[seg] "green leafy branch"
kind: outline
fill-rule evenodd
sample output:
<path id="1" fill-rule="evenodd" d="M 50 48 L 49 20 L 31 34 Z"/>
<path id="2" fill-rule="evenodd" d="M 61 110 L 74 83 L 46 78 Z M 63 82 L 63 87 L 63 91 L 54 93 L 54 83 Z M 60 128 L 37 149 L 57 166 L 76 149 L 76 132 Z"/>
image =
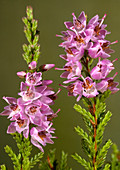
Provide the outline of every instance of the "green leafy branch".
<path id="1" fill-rule="evenodd" d="M 116 144 L 113 144 L 112 149 L 113 149 L 113 153 L 111 155 L 111 169 L 109 170 L 119 170 L 120 168 L 120 151 L 118 149 Z"/>
<path id="2" fill-rule="evenodd" d="M 27 12 L 27 17 L 24 17 L 23 19 L 24 25 L 25 23 L 24 32 L 29 43 L 29 45 L 25 44 L 23 46 L 24 53 L 23 56 L 24 59 L 27 63 L 28 64 L 32 62 L 32 61 L 36 61 L 37 62 L 39 58 L 40 52 L 40 45 L 38 43 L 39 37 L 38 33 L 39 35 L 39 31 L 37 29 L 38 21 L 34 19 L 33 18 L 33 11 L 31 7 L 27 7 L 26 14 Z"/>
<path id="3" fill-rule="evenodd" d="M 111 140 L 109 139 L 103 146 L 99 145 L 102 143 L 103 135 L 105 128 L 112 115 L 112 114 L 110 111 L 106 112 L 106 106 L 105 101 L 108 96 L 109 96 L 110 92 L 109 90 L 102 94 L 101 94 L 94 98 L 86 99 L 84 98 L 82 99 L 84 104 L 86 105 L 89 110 L 90 111 L 87 111 L 81 107 L 82 106 L 75 104 L 73 108 L 81 114 L 86 126 L 88 130 L 88 133 L 86 132 L 80 127 L 79 126 L 75 127 L 75 131 L 81 136 L 82 142 L 82 147 L 87 155 L 89 159 L 89 161 L 87 161 L 80 156 L 76 153 L 73 155 L 71 156 L 76 160 L 80 163 L 80 164 L 84 166 L 85 169 L 91 170 L 95 170 L 103 168 L 103 165 L 105 170 L 110 169 L 110 165 L 108 164 L 104 165 L 106 158 L 106 157 L 108 150 L 112 144 Z"/>
<path id="4" fill-rule="evenodd" d="M 55 151 L 57 150 L 53 149 L 54 150 L 50 150 L 47 157 L 47 160 L 43 161 L 42 160 L 39 166 L 40 170 L 72 170 L 72 169 L 68 167 L 67 162 L 67 156 L 68 156 L 63 150 L 62 152 L 61 159 L 59 163 L 58 162 L 55 156 Z"/>
<path id="5" fill-rule="evenodd" d="M 32 146 L 29 140 L 29 138 L 27 138 L 27 139 L 22 136 L 24 135 L 17 133 L 16 133 L 12 134 L 12 135 L 15 140 L 17 144 L 18 150 L 19 151 L 18 154 L 14 153 L 14 152 L 10 146 L 6 145 L 5 147 L 5 151 L 9 156 L 11 159 L 13 163 L 14 170 L 29 170 L 35 166 L 36 164 L 36 163 L 40 162 L 41 158 L 43 157 L 43 153 L 41 152 L 35 155 L 33 156 L 35 157 L 30 158 L 31 153 L 32 149 Z M 1 169 L 4 170 L 6 169 L 5 165 L 1 165 Z"/>

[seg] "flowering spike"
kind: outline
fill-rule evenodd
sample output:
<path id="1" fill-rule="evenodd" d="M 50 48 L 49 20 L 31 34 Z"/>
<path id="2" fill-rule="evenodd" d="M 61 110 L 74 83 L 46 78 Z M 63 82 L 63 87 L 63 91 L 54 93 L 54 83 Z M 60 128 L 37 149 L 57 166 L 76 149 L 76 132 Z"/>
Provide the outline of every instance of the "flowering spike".
<path id="1" fill-rule="evenodd" d="M 62 68 L 55 68 L 55 70 L 63 70 L 64 72 L 59 76 L 62 78 L 66 78 L 66 80 L 62 82 L 69 85 L 60 85 L 68 90 L 68 96 L 73 96 L 77 97 L 76 101 L 78 102 L 82 98 L 89 111 L 88 113 L 85 109 L 82 109 L 79 105 L 74 108 L 81 113 L 87 127 L 89 131 L 89 135 L 81 128 L 79 126 L 75 128 L 78 133 L 82 136 L 82 141 L 84 148 L 85 152 L 88 153 L 88 157 L 90 158 L 90 162 L 86 162 L 81 157 L 76 154 L 73 157 L 79 162 L 80 158 L 80 163 L 89 169 L 95 169 L 93 170 L 101 169 L 106 157 L 107 149 L 105 152 L 104 148 L 110 148 L 111 143 L 110 139 L 100 150 L 100 144 L 102 140 L 104 129 L 104 127 L 102 131 L 101 124 L 102 126 L 106 125 L 109 120 L 111 116 L 111 113 L 105 111 L 105 104 L 104 102 L 107 95 L 111 93 L 116 93 L 119 89 L 117 87 L 119 83 L 113 81 L 117 73 L 112 77 L 108 77 L 109 73 L 114 69 L 113 63 L 118 59 L 111 61 L 106 58 L 110 58 L 112 53 L 115 51 L 110 48 L 110 45 L 119 42 L 117 41 L 111 42 L 105 39 L 106 35 L 110 33 L 105 29 L 107 25 L 103 24 L 106 14 L 100 20 L 98 15 L 94 16 L 88 23 L 88 25 L 86 21 L 87 19 L 84 12 L 81 12 L 78 18 L 72 12 L 73 18 L 73 22 L 65 22 L 65 25 L 68 30 L 64 31 L 64 35 L 67 35 L 67 37 L 62 38 L 63 42 L 60 46 L 64 48 L 66 54 L 59 56 L 67 62 Z M 94 66 L 96 58 L 98 63 Z"/>
<path id="2" fill-rule="evenodd" d="M 8 126 L 7 133 L 13 133 L 18 132 L 20 135 L 22 132 L 23 136 L 27 139 L 30 135 L 31 143 L 37 147 L 43 152 L 44 152 L 43 148 L 41 147 L 46 145 L 46 143 L 50 143 L 52 144 L 54 143 L 52 139 L 56 137 L 52 136 L 55 130 L 56 129 L 52 128 L 53 123 L 51 123 L 52 119 L 56 117 L 57 117 L 57 113 L 61 110 L 59 108 L 56 113 L 51 109 L 50 105 L 54 104 L 54 100 L 56 99 L 58 94 L 61 90 L 60 88 L 56 93 L 55 93 L 53 89 L 48 86 L 52 83 L 52 80 L 43 80 L 42 76 L 42 72 L 44 71 L 48 71 L 49 70 L 55 66 L 54 64 L 47 64 L 41 65 L 37 70 L 37 61 L 39 56 L 38 33 L 36 29 L 37 29 L 37 20 L 33 20 L 33 12 L 31 7 L 27 7 L 27 17 L 23 18 L 23 22 L 25 23 L 25 31 L 26 37 L 29 43 L 29 45 L 24 44 L 23 46 L 24 54 L 24 58 L 26 61 L 28 65 L 28 70 L 19 72 L 16 74 L 20 77 L 25 78 L 25 82 L 21 82 L 20 88 L 20 92 L 18 93 L 19 97 L 16 99 L 12 97 L 3 97 L 3 98 L 8 104 L 9 105 L 4 108 L 5 109 L 0 115 L 4 116 L 8 116 L 11 122 L 12 123 Z M 24 145 L 25 139 L 24 141 L 20 141 L 22 142 L 22 146 L 25 146 Z M 23 158 L 20 159 L 24 159 L 24 156 Z M 23 167 L 23 165 L 20 166 Z"/>

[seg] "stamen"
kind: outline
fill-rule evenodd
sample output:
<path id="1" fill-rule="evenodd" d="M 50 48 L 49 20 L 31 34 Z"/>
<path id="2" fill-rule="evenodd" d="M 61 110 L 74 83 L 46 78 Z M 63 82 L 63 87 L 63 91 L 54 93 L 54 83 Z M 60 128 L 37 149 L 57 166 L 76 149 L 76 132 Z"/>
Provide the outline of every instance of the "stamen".
<path id="1" fill-rule="evenodd" d="M 84 82 L 86 82 L 86 81 L 82 75 L 79 76 L 83 79 Z"/>
<path id="2" fill-rule="evenodd" d="M 115 78 L 118 73 L 119 72 L 116 72 L 113 77 L 113 80 Z"/>
<path id="3" fill-rule="evenodd" d="M 107 14 L 105 14 L 102 19 L 99 25 L 100 28 L 101 26 L 102 25 Z"/>
<path id="4" fill-rule="evenodd" d="M 55 93 L 55 97 L 58 93 L 59 95 L 59 93 L 61 90 L 61 89 L 57 89 L 59 90 Z"/>
<path id="5" fill-rule="evenodd" d="M 111 62 L 113 63 L 119 59 L 117 57 L 116 59 Z"/>
<path id="6" fill-rule="evenodd" d="M 115 41 L 109 44 L 113 44 L 118 43 L 118 40 Z"/>
<path id="7" fill-rule="evenodd" d="M 58 85 L 66 88 L 69 86 L 65 86 L 61 84 Z"/>
<path id="8" fill-rule="evenodd" d="M 99 63 L 101 61 L 101 57 L 99 57 L 98 60 Z"/>
<path id="9" fill-rule="evenodd" d="M 62 37 L 64 36 L 60 35 L 56 34 L 56 37 Z"/>
<path id="10" fill-rule="evenodd" d="M 74 13 L 71 14 L 73 15 L 71 16 L 76 17 Z"/>

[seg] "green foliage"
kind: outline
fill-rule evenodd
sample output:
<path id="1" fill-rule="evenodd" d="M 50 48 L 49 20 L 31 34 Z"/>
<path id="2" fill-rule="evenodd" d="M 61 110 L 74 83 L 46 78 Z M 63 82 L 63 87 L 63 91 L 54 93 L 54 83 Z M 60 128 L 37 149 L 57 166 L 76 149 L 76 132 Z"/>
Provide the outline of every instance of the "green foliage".
<path id="1" fill-rule="evenodd" d="M 0 165 L 1 170 L 6 170 L 6 166 L 3 164 L 4 165 Z"/>
<path id="2" fill-rule="evenodd" d="M 88 112 L 83 108 L 79 105 L 75 104 L 74 107 L 75 110 L 77 111 L 83 116 L 87 119 L 90 120 L 91 119 L 94 123 L 94 117 L 90 114 L 92 113 Z"/>
<path id="3" fill-rule="evenodd" d="M 27 138 L 23 137 L 23 134 L 15 133 L 13 134 L 11 134 L 15 140 L 17 144 L 18 150 L 19 151 L 18 154 L 15 154 L 12 149 L 12 148 L 7 145 L 5 148 L 6 153 L 8 154 L 13 162 L 14 170 L 29 170 L 35 166 L 36 164 L 37 163 L 41 161 L 39 160 L 43 157 L 43 153 L 41 152 L 35 155 L 34 157 L 30 158 L 32 147 L 31 143 L 30 142 L 29 138 L 25 139 Z M 3 170 L 6 168 L 4 167 L 6 166 L 2 165 Z"/>
<path id="4" fill-rule="evenodd" d="M 23 157 L 27 157 L 30 156 L 32 148 L 32 146 L 30 142 L 29 137 L 27 139 L 22 136 L 24 135 L 17 133 L 13 133 L 15 134 L 11 134 L 16 141 L 17 145 L 18 148 L 20 153 L 21 153 Z"/>
<path id="5" fill-rule="evenodd" d="M 62 151 L 62 154 L 61 159 L 59 163 L 58 162 L 56 159 L 55 154 L 55 149 L 51 150 L 50 150 L 47 157 L 47 160 L 43 162 L 42 160 L 39 166 L 40 170 L 72 170 L 72 169 L 68 167 L 67 162 L 67 154 Z"/>
<path id="6" fill-rule="evenodd" d="M 36 61 L 37 62 L 39 58 L 40 53 L 39 49 L 40 51 L 40 45 L 38 43 L 39 37 L 38 33 L 40 32 L 38 30 L 37 32 L 37 27 L 38 23 L 37 20 L 33 19 L 33 11 L 31 7 L 27 7 L 26 14 L 27 12 L 27 17 L 24 17 L 23 19 L 24 25 L 25 23 L 24 32 L 25 34 L 29 44 L 28 45 L 24 44 L 23 46 L 23 50 L 24 52 L 23 57 L 24 59 L 27 63 L 28 64 L 33 61 Z"/>
<path id="7" fill-rule="evenodd" d="M 108 150 L 112 144 L 112 141 L 109 139 L 105 144 L 98 152 L 96 160 L 97 164 L 97 167 L 100 167 L 104 164 Z M 106 166 L 107 166 L 107 165 L 106 164 Z"/>
<path id="8" fill-rule="evenodd" d="M 55 148 L 54 150 L 50 150 L 48 154 L 47 159 L 45 162 L 41 161 L 40 166 L 39 164 L 40 170 L 51 170 L 53 168 L 56 170 L 57 164 L 57 162 L 55 156 Z"/>
<path id="9" fill-rule="evenodd" d="M 42 152 L 35 155 L 35 156 L 31 158 L 30 163 L 30 168 L 33 168 L 39 161 L 40 163 L 41 158 L 43 157 L 43 153 Z"/>
<path id="10" fill-rule="evenodd" d="M 16 170 L 18 169 L 19 170 L 21 169 L 21 166 L 18 156 L 13 152 L 12 148 L 7 145 L 5 147 L 5 151 L 10 157 L 13 162 L 14 168 Z"/>
<path id="11" fill-rule="evenodd" d="M 68 156 L 63 150 L 62 152 L 61 161 L 60 162 L 60 166 L 59 170 L 73 170 L 70 168 L 68 168 L 67 163 L 67 156 Z"/>
<path id="12" fill-rule="evenodd" d="M 101 102 L 105 102 L 105 101 L 109 96 L 111 93 L 111 91 L 109 89 L 102 94 L 101 95 L 100 100 Z"/>
<path id="13" fill-rule="evenodd" d="M 93 116 L 92 116 L 90 112 L 88 112 L 79 105 L 75 104 L 74 107 L 75 110 L 79 112 L 82 116 L 87 128 L 90 133 L 92 132 L 93 128 L 91 121 L 92 122 L 93 122 L 94 124 L 95 120 Z"/>
<path id="14" fill-rule="evenodd" d="M 93 145 L 94 147 L 93 143 L 91 135 L 90 137 L 86 132 L 85 133 L 83 129 L 78 126 L 76 127 L 75 128 L 76 132 L 82 137 L 82 147 L 83 147 L 85 152 L 87 153 L 88 157 L 92 159 L 92 156 L 91 156 L 94 150 L 94 149 Z"/>
<path id="15" fill-rule="evenodd" d="M 113 114 L 109 111 L 106 112 L 106 106 L 105 101 L 108 96 L 109 96 L 110 92 L 108 89 L 107 91 L 102 94 L 100 94 L 96 97 L 87 99 L 88 98 L 82 98 L 82 100 L 84 104 L 88 109 L 90 111 L 87 111 L 81 107 L 82 106 L 75 104 L 73 108 L 81 114 L 89 133 L 89 134 L 86 132 L 81 128 L 79 126 L 75 127 L 76 132 L 81 136 L 82 142 L 81 142 L 83 150 L 84 150 L 87 155 L 89 159 L 89 161 L 88 162 L 76 153 L 72 157 L 76 160 L 82 165 L 83 165 L 85 169 L 99 170 L 103 168 L 108 150 L 112 144 L 111 140 L 109 139 L 102 147 L 101 145 L 105 128 L 112 115 Z M 106 164 L 104 168 L 104 170 L 109 170 L 110 166 L 109 164 Z"/>
<path id="16" fill-rule="evenodd" d="M 106 164 L 103 170 L 110 170 L 110 164 Z"/>
<path id="17" fill-rule="evenodd" d="M 98 142 L 98 147 L 102 141 L 104 131 L 105 127 L 110 119 L 110 118 L 112 115 L 112 114 L 109 110 L 105 115 L 101 122 L 98 124 L 97 131 L 97 135 L 96 139 Z"/>
<path id="18" fill-rule="evenodd" d="M 71 156 L 79 163 L 83 166 L 86 168 L 84 169 L 91 170 L 92 170 L 92 168 L 89 162 L 88 162 L 84 159 L 80 157 L 82 156 L 80 156 L 76 153 L 74 153 L 76 154 Z"/>
<path id="19" fill-rule="evenodd" d="M 111 163 L 111 170 L 120 170 L 120 151 L 118 149 L 116 144 L 113 144 L 112 149 L 113 149 L 113 153 L 111 155 L 111 160 L 112 158 Z"/>

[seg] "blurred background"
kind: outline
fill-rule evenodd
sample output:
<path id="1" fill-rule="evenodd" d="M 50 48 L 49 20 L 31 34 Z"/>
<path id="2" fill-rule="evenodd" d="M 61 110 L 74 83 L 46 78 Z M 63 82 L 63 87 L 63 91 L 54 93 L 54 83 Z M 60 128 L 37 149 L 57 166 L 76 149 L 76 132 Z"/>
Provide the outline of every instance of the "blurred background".
<path id="1" fill-rule="evenodd" d="M 62 41 L 61 39 L 56 37 L 56 34 L 60 34 L 61 31 L 66 30 L 64 25 L 64 21 L 72 21 L 72 12 L 74 12 L 77 16 L 84 10 L 87 15 L 89 19 L 98 13 L 101 19 L 106 12 L 107 16 L 104 23 L 108 24 L 107 30 L 112 33 L 105 38 L 111 41 L 119 40 L 119 42 L 111 47 L 116 51 L 112 56 L 111 59 L 119 58 L 119 60 L 114 63 L 116 70 L 111 72 L 111 77 L 115 72 L 119 73 L 115 80 L 120 82 L 120 15 L 120 0 L 52 0 L 0 0 L 0 80 L 0 112 L 2 112 L 4 107 L 6 104 L 1 97 L 5 96 L 14 97 L 18 97 L 17 94 L 19 92 L 20 80 L 16 74 L 18 71 L 25 70 L 27 67 L 26 63 L 22 57 L 23 50 L 22 49 L 22 45 L 27 42 L 23 31 L 24 25 L 22 21 L 22 17 L 26 16 L 26 6 L 31 5 L 34 11 L 34 18 L 39 21 L 38 28 L 40 31 L 40 37 L 41 53 L 39 61 L 39 65 L 47 63 L 54 63 L 57 67 L 61 67 L 66 63 L 58 56 L 64 53 L 64 50 L 58 46 Z M 81 147 L 81 138 L 75 133 L 74 127 L 78 125 L 84 128 L 84 124 L 79 114 L 72 108 L 76 102 L 75 97 L 68 97 L 66 90 L 62 88 L 61 92 L 53 107 L 55 113 L 59 107 L 61 110 L 58 115 L 59 115 L 54 121 L 54 126 L 56 129 L 56 133 L 55 135 L 59 138 L 54 140 L 54 145 L 48 144 L 45 148 L 45 156 L 49 149 L 56 148 L 56 155 L 57 159 L 60 159 L 62 149 L 69 155 L 68 160 L 69 167 L 73 167 L 73 170 L 85 169 L 72 159 L 70 155 L 76 152 L 83 157 L 85 157 Z M 120 147 L 120 91 L 117 94 L 111 95 L 107 101 L 107 107 L 113 114 L 112 118 L 105 130 L 104 141 L 110 138 Z M 13 147 L 17 151 L 15 143 L 10 135 L 6 134 L 7 127 L 10 123 L 7 117 L 0 116 L 0 164 L 6 163 L 9 170 L 12 170 L 11 165 L 10 159 L 4 151 L 4 146 L 7 144 Z M 62 72 L 53 69 L 48 72 L 44 74 L 44 78 L 48 79 L 52 79 L 54 82 L 52 86 L 56 91 L 59 87 L 58 84 L 62 83 L 63 79 L 58 78 Z M 33 146 L 33 153 L 37 153 L 39 150 Z M 110 150 L 109 152 L 107 160 L 110 160 Z M 79 102 L 81 105 L 83 104 Z M 37 169 L 37 167 L 33 169 Z"/>

